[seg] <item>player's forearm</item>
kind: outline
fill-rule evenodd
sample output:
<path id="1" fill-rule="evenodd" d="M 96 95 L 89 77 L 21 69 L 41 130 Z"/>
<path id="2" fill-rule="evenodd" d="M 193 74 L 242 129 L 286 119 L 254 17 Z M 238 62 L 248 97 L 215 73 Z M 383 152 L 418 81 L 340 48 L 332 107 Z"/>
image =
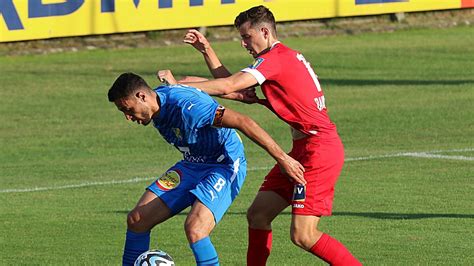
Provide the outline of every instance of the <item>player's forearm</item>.
<path id="1" fill-rule="evenodd" d="M 226 78 L 220 78 L 213 80 L 204 82 L 190 83 L 186 84 L 200 89 L 211 95 L 219 96 L 224 95 L 230 94 L 237 91 L 250 88 L 258 84 L 258 82 L 255 77 L 251 74 L 243 72 L 238 72 Z"/>
<path id="2" fill-rule="evenodd" d="M 228 77 L 232 75 L 221 62 L 214 51 L 212 47 L 208 47 L 203 53 L 204 59 L 211 73 L 214 78 L 223 78 Z"/>
<path id="3" fill-rule="evenodd" d="M 233 85 L 228 80 L 224 79 L 214 79 L 216 80 L 212 80 L 201 82 L 187 82 L 186 85 L 200 89 L 210 95 L 217 96 L 219 96 L 232 93 L 233 91 L 229 89 Z"/>
<path id="4" fill-rule="evenodd" d="M 261 128 L 257 123 L 248 117 L 243 117 L 238 129 L 248 137 L 255 143 L 264 149 L 271 156 L 278 162 L 280 162 L 285 159 L 287 155 L 281 148 L 266 131 Z"/>

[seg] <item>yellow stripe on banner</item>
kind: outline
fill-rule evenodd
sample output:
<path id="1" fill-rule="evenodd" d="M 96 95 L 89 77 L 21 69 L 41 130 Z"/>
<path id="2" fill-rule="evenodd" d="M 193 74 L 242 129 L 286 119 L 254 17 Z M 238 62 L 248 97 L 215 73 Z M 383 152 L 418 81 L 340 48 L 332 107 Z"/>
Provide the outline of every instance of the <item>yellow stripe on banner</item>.
<path id="1" fill-rule="evenodd" d="M 232 25 L 236 16 L 241 12 L 253 6 L 264 5 L 270 8 L 278 21 L 286 21 L 347 16 L 443 9 L 461 8 L 461 0 L 0 0 L 0 42 L 98 34 L 185 28 L 205 26 Z M 405 2 L 383 3 L 387 1 L 403 1 Z M 362 2 L 373 2 L 366 4 L 359 4 Z"/>

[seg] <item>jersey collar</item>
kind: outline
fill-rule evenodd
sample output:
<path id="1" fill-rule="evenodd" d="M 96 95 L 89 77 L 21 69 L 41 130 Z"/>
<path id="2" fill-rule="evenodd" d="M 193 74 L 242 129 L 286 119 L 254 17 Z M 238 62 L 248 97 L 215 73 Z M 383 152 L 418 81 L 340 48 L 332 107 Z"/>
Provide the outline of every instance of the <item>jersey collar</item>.
<path id="1" fill-rule="evenodd" d="M 270 50 L 274 48 L 277 44 L 282 43 L 279 41 L 275 41 L 271 46 Z"/>

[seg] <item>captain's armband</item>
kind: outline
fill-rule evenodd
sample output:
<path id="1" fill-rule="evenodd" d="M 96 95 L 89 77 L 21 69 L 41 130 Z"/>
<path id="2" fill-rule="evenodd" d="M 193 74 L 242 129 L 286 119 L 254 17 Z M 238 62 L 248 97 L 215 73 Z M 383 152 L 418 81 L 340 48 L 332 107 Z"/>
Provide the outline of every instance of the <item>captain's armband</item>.
<path id="1" fill-rule="evenodd" d="M 222 127 L 222 122 L 225 110 L 225 107 L 219 105 L 217 109 L 216 110 L 215 117 L 213 122 L 213 126 L 220 127 Z"/>

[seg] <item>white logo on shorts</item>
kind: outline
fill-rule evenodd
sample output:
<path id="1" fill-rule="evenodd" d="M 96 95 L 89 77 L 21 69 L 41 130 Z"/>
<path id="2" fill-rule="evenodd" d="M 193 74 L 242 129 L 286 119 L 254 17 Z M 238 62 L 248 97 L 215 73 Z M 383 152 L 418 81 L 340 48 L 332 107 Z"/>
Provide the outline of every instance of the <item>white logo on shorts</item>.
<path id="1" fill-rule="evenodd" d="M 209 190 L 209 191 L 211 195 L 211 201 L 212 201 L 216 198 L 217 198 L 214 194 L 213 190 Z"/>

